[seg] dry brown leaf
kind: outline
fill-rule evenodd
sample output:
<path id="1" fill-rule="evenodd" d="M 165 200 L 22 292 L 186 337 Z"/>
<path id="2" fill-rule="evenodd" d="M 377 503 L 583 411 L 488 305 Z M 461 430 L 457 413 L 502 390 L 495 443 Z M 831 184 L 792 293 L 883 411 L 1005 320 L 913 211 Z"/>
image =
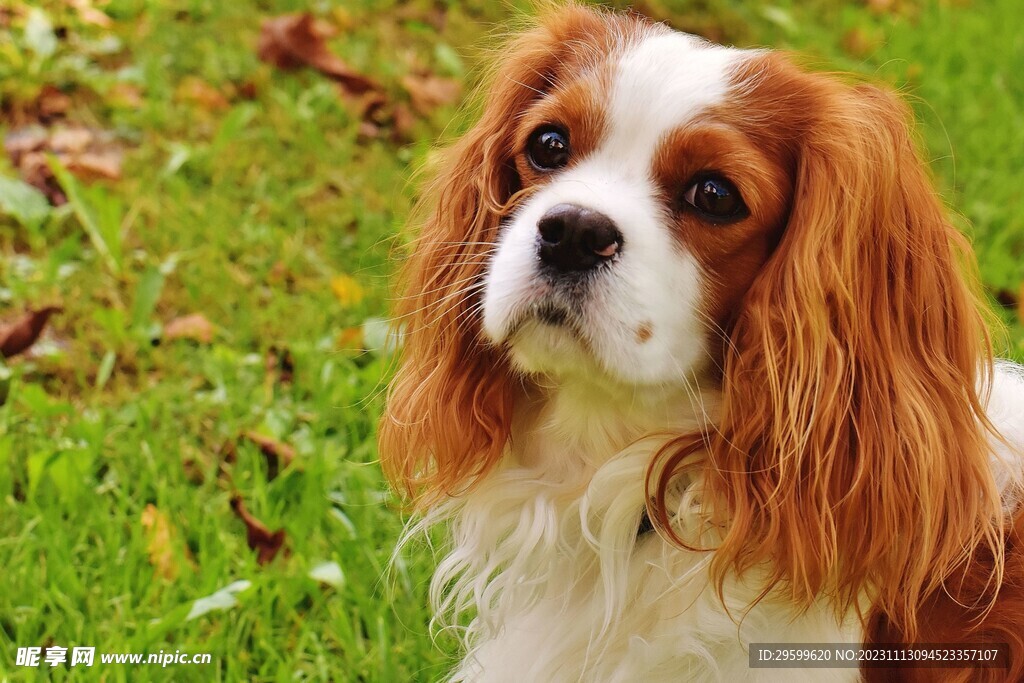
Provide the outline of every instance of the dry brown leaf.
<path id="1" fill-rule="evenodd" d="M 226 96 L 216 87 L 195 76 L 187 76 L 180 82 L 175 91 L 176 99 L 194 104 L 208 111 L 219 111 L 229 108 L 230 104 Z"/>
<path id="2" fill-rule="evenodd" d="M 163 337 L 167 340 L 186 339 L 206 344 L 212 342 L 214 331 L 213 325 L 201 314 L 196 313 L 176 318 L 165 324 Z"/>
<path id="3" fill-rule="evenodd" d="M 251 515 L 246 508 L 240 495 L 235 495 L 231 500 L 231 507 L 234 512 L 245 524 L 247 533 L 247 543 L 249 548 L 257 552 L 257 562 L 262 565 L 268 563 L 274 559 L 282 548 L 285 540 L 286 534 L 283 528 L 273 532 L 260 521 Z"/>
<path id="4" fill-rule="evenodd" d="M 177 532 L 165 514 L 160 511 L 152 504 L 148 504 L 142 512 L 141 521 L 147 540 L 147 554 L 157 576 L 170 580 L 175 580 L 180 574 L 183 562 L 191 566 L 195 565 L 187 546 L 178 544 L 177 537 Z M 183 549 L 180 554 L 177 549 L 180 545 Z"/>
<path id="5" fill-rule="evenodd" d="M 20 157 L 27 153 L 42 149 L 47 143 L 49 135 L 46 129 L 38 125 L 30 125 L 12 130 L 4 137 L 4 150 L 16 165 Z"/>
<path id="6" fill-rule="evenodd" d="M 49 129 L 34 125 L 14 130 L 5 137 L 4 148 L 25 181 L 43 192 L 52 204 L 59 205 L 66 203 L 66 197 L 55 178 L 47 160 L 47 153 L 55 154 L 60 162 L 73 174 L 85 180 L 93 180 L 97 178 L 120 179 L 123 153 L 114 135 L 106 131 L 75 125 Z"/>
<path id="7" fill-rule="evenodd" d="M 122 158 L 121 150 L 109 149 L 98 152 L 84 152 L 69 159 L 67 163 L 68 170 L 83 179 L 103 178 L 115 180 L 121 178 Z"/>
<path id="8" fill-rule="evenodd" d="M 369 91 L 380 90 L 380 86 L 375 81 L 355 71 L 342 60 L 327 49 L 324 28 L 316 22 L 310 13 L 284 15 L 263 21 L 257 51 L 260 59 L 282 69 L 293 69 L 305 66 L 312 67 L 338 82 L 349 93 L 358 95 Z"/>
<path id="9" fill-rule="evenodd" d="M 457 80 L 431 75 L 418 75 L 408 74 L 401 79 L 401 83 L 409 95 L 414 109 L 422 115 L 428 115 L 437 108 L 455 102 L 461 93 L 461 84 Z"/>
<path id="10" fill-rule="evenodd" d="M 248 80 L 237 85 L 236 90 L 238 96 L 245 100 L 253 100 L 257 98 L 259 94 L 259 87 L 255 81 Z"/>
<path id="11" fill-rule="evenodd" d="M 5 324 L 0 324 L 0 356 L 10 358 L 27 350 L 36 342 L 43 331 L 51 315 L 62 310 L 60 306 L 49 306 L 36 310 L 29 310 L 16 320 Z"/>
<path id="12" fill-rule="evenodd" d="M 47 119 L 63 116 L 71 106 L 71 98 L 53 85 L 48 84 L 43 86 L 37 99 L 36 105 L 40 118 Z"/>
<path id="13" fill-rule="evenodd" d="M 93 144 L 96 136 L 95 132 L 89 129 L 80 127 L 68 127 L 53 130 L 49 137 L 49 149 L 55 153 L 72 155 L 83 152 Z"/>
<path id="14" fill-rule="evenodd" d="M 290 466 L 296 458 L 296 452 L 293 447 L 263 434 L 253 431 L 245 431 L 242 436 L 259 447 L 261 452 L 266 458 L 268 469 L 268 479 L 274 479 L 281 468 Z"/>

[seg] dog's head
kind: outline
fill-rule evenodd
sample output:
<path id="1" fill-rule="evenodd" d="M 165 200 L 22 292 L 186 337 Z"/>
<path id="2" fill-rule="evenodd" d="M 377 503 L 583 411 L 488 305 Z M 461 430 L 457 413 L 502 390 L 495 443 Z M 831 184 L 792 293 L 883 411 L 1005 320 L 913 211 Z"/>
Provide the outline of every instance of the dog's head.
<path id="1" fill-rule="evenodd" d="M 709 454 L 708 500 L 727 513 L 729 530 L 715 560 L 723 570 L 769 561 L 800 602 L 831 589 L 848 605 L 867 586 L 902 614 L 943 574 L 934 566 L 957 556 L 999 508 L 988 470 L 979 383 L 990 355 L 982 313 L 960 262 L 966 243 L 947 221 L 910 136 L 911 113 L 896 97 L 882 90 L 804 71 L 777 53 L 726 48 L 631 17 L 571 7 L 553 13 L 509 44 L 486 93 L 481 118 L 457 143 L 424 199 L 434 208 L 405 268 L 405 353 L 381 428 L 382 459 L 391 477 L 426 502 L 463 490 L 498 462 L 507 443 L 517 390 L 539 376 L 554 386 L 582 379 L 632 390 L 698 383 L 722 389 L 721 411 L 710 434 L 679 439 L 665 452 L 668 464 L 651 482 L 656 517 L 667 523 L 665 483 L 696 445 Z"/>

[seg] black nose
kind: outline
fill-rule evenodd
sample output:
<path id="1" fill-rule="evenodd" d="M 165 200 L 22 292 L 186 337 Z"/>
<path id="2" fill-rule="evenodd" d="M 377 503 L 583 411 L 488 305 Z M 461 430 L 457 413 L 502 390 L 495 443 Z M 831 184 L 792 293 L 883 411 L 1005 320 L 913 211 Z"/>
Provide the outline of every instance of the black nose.
<path id="1" fill-rule="evenodd" d="M 559 204 L 548 210 L 537 223 L 540 239 L 539 253 L 541 260 L 562 272 L 587 270 L 613 257 L 622 247 L 622 236 L 615 224 L 608 216 L 596 211 L 572 204 Z"/>

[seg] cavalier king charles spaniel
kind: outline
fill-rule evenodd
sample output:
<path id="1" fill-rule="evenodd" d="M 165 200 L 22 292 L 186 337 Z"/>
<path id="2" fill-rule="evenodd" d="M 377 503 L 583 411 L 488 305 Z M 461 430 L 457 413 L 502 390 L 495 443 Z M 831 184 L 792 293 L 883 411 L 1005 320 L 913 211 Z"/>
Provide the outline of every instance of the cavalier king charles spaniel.
<path id="1" fill-rule="evenodd" d="M 778 52 L 722 47 L 637 17 L 569 5 L 549 12 L 502 51 L 477 122 L 457 141 L 424 197 L 430 208 L 407 263 L 400 309 L 405 347 L 379 433 L 384 471 L 423 515 L 413 531 L 441 524 L 450 538 L 429 590 L 438 621 L 459 633 L 465 653 L 451 675 L 457 681 L 645 681 L 838 680 L 1024 680 L 1024 371 L 993 356 L 986 311 L 965 238 L 951 225 L 913 141 L 911 112 L 896 96 L 876 87 L 803 70 Z M 765 643 L 1004 644 L 1001 668 L 763 669 L 749 667 L 750 644 Z"/>

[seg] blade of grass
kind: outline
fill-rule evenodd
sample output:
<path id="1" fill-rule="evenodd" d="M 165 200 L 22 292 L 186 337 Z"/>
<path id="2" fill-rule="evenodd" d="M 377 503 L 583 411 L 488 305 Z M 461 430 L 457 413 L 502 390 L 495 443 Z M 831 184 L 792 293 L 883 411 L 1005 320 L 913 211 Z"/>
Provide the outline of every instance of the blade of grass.
<path id="1" fill-rule="evenodd" d="M 50 155 L 48 159 L 48 163 L 81 225 L 109 271 L 119 278 L 122 271 L 122 257 L 121 240 L 119 235 L 121 211 L 116 199 L 106 194 L 98 187 L 91 191 L 82 185 L 78 181 L 62 164 L 57 157 Z"/>

